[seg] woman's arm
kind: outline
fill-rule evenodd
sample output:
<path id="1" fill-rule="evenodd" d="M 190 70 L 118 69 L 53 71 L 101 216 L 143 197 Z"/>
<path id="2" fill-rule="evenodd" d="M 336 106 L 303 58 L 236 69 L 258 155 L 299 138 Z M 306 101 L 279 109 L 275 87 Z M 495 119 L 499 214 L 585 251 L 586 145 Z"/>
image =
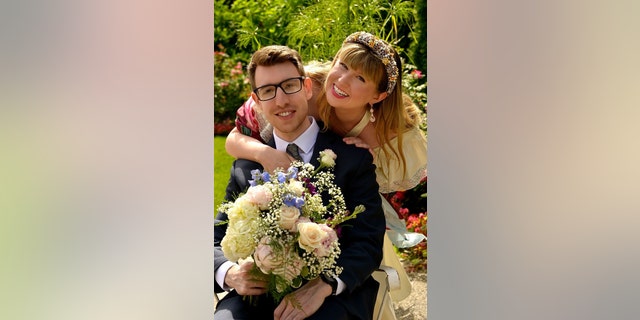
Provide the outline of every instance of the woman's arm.
<path id="1" fill-rule="evenodd" d="M 294 159 L 285 152 L 277 150 L 261 142 L 254 138 L 241 134 L 235 127 L 227 137 L 225 144 L 226 151 L 232 156 L 236 158 L 241 158 L 251 160 L 260 163 L 266 171 L 271 172 L 279 167 L 284 169 L 288 168 Z"/>

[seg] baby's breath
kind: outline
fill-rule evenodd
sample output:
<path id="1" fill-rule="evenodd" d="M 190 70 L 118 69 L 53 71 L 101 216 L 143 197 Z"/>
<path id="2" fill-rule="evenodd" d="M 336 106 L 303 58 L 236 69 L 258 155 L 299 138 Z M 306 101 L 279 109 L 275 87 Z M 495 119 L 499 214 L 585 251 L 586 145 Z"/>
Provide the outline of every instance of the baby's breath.
<path id="1" fill-rule="evenodd" d="M 337 234 L 333 229 L 343 222 L 353 218 L 365 208 L 360 205 L 352 211 L 348 210 L 341 190 L 334 182 L 333 168 L 335 164 L 336 154 L 328 149 L 320 152 L 319 160 L 321 164 L 317 169 L 312 164 L 295 161 L 288 170 L 277 169 L 271 173 L 254 170 L 250 182 L 253 189 L 252 197 L 240 197 L 235 201 L 220 205 L 219 210 L 229 214 L 229 227 L 222 246 L 225 256 L 242 259 L 252 256 L 256 262 L 256 268 L 266 274 L 269 282 L 269 294 L 277 301 L 300 286 L 303 281 L 316 278 L 323 273 L 329 276 L 338 277 L 344 269 L 336 264 L 341 252 Z M 305 243 L 310 240 L 298 230 L 298 223 L 304 223 L 305 229 L 322 234 L 321 243 Z M 259 209 L 256 203 L 251 203 L 255 199 L 269 199 L 268 206 L 263 202 Z M 237 226 L 241 226 L 250 234 L 238 234 Z M 281 219 L 298 219 L 294 222 L 283 223 Z M 308 223 L 312 223 L 315 227 L 307 229 Z"/>

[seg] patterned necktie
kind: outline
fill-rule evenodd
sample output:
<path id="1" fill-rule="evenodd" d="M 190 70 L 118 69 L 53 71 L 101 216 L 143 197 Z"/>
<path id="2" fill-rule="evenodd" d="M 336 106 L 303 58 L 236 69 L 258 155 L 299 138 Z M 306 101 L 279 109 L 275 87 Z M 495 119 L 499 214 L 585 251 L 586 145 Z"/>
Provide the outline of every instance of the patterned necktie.
<path id="1" fill-rule="evenodd" d="M 295 159 L 300 161 L 304 161 L 299 153 L 299 149 L 297 145 L 293 143 L 290 144 L 289 143 L 285 151 Z"/>

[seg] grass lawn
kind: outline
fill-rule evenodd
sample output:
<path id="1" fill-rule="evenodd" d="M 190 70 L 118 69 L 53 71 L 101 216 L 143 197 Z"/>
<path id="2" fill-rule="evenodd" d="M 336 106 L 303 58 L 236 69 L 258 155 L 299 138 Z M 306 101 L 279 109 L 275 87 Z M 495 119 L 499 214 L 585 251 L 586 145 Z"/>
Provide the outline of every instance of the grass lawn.
<path id="1" fill-rule="evenodd" d="M 226 138 L 225 136 L 214 136 L 214 211 L 216 211 L 217 207 L 223 201 L 228 180 L 229 179 L 231 166 L 234 159 L 226 152 L 224 147 Z"/>

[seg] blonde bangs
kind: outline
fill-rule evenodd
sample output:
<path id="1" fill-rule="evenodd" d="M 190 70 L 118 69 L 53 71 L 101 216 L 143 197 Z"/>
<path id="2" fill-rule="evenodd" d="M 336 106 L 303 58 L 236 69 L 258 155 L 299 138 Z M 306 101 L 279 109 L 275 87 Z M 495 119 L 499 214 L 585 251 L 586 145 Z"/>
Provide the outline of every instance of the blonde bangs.
<path id="1" fill-rule="evenodd" d="M 370 50 L 359 44 L 353 43 L 349 43 L 344 45 L 335 57 L 352 68 L 357 70 L 373 81 L 378 84 L 377 90 L 380 92 L 386 91 L 387 83 L 387 75 L 383 64 Z"/>

